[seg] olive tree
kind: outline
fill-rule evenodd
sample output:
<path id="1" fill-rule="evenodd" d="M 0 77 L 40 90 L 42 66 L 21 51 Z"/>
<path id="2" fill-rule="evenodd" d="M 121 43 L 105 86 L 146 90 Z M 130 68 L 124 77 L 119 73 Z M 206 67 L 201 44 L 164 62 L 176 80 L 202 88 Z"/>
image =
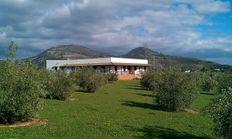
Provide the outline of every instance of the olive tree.
<path id="1" fill-rule="evenodd" d="M 0 70 L 0 123 L 12 123 L 16 121 L 25 120 L 29 118 L 34 116 L 40 107 L 40 94 L 42 93 L 41 86 L 40 82 L 36 79 L 38 79 L 38 75 L 35 69 L 28 65 L 20 66 L 3 62 L 5 63 L 1 63 Z"/>
<path id="2" fill-rule="evenodd" d="M 9 46 L 9 51 L 7 55 L 7 60 L 5 61 L 0 62 L 0 123 L 13 123 L 17 121 L 26 120 L 29 118 L 34 116 L 40 107 L 40 95 L 42 94 L 41 83 L 39 80 L 39 75 L 36 68 L 32 65 L 27 63 L 21 62 L 15 62 L 15 55 L 17 47 L 17 46 L 13 41 Z"/>
<path id="3" fill-rule="evenodd" d="M 156 102 L 162 107 L 166 108 L 169 111 L 177 111 L 182 110 L 190 106 L 197 96 L 198 93 L 196 85 L 192 76 L 190 73 L 184 73 L 177 69 L 166 69 L 168 70 L 164 70 L 159 73 L 159 76 L 156 76 L 155 81 L 154 89 L 155 97 Z"/>
<path id="4" fill-rule="evenodd" d="M 83 68 L 76 72 L 75 76 L 77 85 L 84 91 L 87 92 L 94 92 L 98 89 L 104 85 L 108 82 L 107 75 L 103 73 L 97 72 L 96 73 L 93 69 L 89 68 Z"/>
<path id="5" fill-rule="evenodd" d="M 140 79 L 140 83 L 143 88 L 151 90 L 154 89 L 155 81 L 156 77 L 157 73 L 156 75 L 157 72 L 151 71 L 146 72 L 144 75 L 143 74 L 141 81 Z"/>
<path id="6" fill-rule="evenodd" d="M 209 105 L 208 109 L 211 117 L 213 119 L 215 130 L 216 135 L 228 139 L 232 138 L 232 90 L 231 88 L 227 90 L 224 90 L 224 92 L 219 94 Z"/>
<path id="7" fill-rule="evenodd" d="M 45 93 L 45 97 L 51 99 L 66 100 L 70 97 L 72 92 L 74 89 L 74 83 L 73 79 L 64 72 L 58 72 L 48 71 L 44 71 L 44 75 L 43 86 Z"/>

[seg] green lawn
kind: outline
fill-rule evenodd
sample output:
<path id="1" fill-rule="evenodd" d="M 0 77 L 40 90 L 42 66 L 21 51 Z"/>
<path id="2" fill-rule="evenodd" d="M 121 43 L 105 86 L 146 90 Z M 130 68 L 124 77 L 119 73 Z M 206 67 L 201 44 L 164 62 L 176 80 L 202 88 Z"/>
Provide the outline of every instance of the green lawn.
<path id="1" fill-rule="evenodd" d="M 212 123 L 208 116 L 201 114 L 193 114 L 180 112 L 176 113 L 161 111 L 158 107 L 154 105 L 153 100 L 151 96 L 152 92 L 143 90 L 139 86 L 139 81 L 119 81 L 108 85 L 107 85 L 95 93 L 86 93 L 78 92 L 74 93 L 75 101 L 65 101 L 67 102 L 52 100 L 44 100 L 44 106 L 43 110 L 39 111 L 38 117 L 46 119 L 49 121 L 47 126 L 29 127 L 21 127 L 10 129 L 0 129 L 0 138 L 15 138 L 19 139 L 26 138 L 40 139 L 49 138 L 81 138 L 79 139 L 88 138 L 117 138 L 115 139 L 124 138 L 213 138 L 212 131 Z M 206 105 L 212 97 L 211 95 L 200 95 L 198 99 L 193 103 L 192 109 L 199 111 Z"/>

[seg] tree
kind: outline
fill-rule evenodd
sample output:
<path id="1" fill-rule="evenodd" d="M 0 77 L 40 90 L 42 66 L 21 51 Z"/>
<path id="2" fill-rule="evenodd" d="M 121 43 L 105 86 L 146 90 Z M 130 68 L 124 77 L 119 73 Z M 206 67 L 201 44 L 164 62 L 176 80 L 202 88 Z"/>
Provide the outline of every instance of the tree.
<path id="1" fill-rule="evenodd" d="M 214 74 L 211 72 L 196 72 L 195 74 L 197 82 L 199 89 L 201 89 L 201 91 L 214 92 L 216 91 L 218 87 L 218 83 L 214 78 Z"/>
<path id="2" fill-rule="evenodd" d="M 16 56 L 17 46 L 17 44 L 13 41 L 11 41 L 9 46 L 8 47 L 8 51 L 6 56 L 7 60 L 12 61 L 14 61 Z"/>
<path id="3" fill-rule="evenodd" d="M 89 68 L 84 68 L 76 72 L 75 76 L 76 80 L 78 86 L 82 88 L 83 91 L 88 92 L 94 92 L 101 87 L 107 83 L 107 78 L 106 74 L 97 72 L 96 73 L 93 69 Z"/>
<path id="4" fill-rule="evenodd" d="M 45 93 L 45 97 L 50 99 L 67 100 L 70 96 L 73 90 L 73 82 L 72 78 L 65 73 L 63 72 L 56 72 L 46 71 L 48 72 L 43 72 L 45 73 L 43 83 Z"/>
<path id="5" fill-rule="evenodd" d="M 10 43 L 7 55 L 7 61 L 4 61 L 0 63 L 0 123 L 13 123 L 17 121 L 28 120 L 26 119 L 30 118 L 35 115 L 38 110 L 40 107 L 40 97 L 43 91 L 41 82 L 39 80 L 39 76 L 38 71 L 33 65 L 21 62 L 19 63 L 11 62 L 15 60 L 15 56 L 17 48 L 17 45 L 13 42 Z"/>
<path id="6" fill-rule="evenodd" d="M 149 71 L 147 72 L 143 75 L 141 81 L 140 79 L 140 84 L 141 84 L 143 88 L 151 90 L 153 90 L 155 85 L 155 82 L 158 77 L 156 76 L 159 76 L 159 72 Z"/>
<path id="7" fill-rule="evenodd" d="M 17 121 L 26 120 L 31 117 L 35 115 L 38 110 L 40 106 L 40 96 L 43 92 L 42 88 L 42 84 L 38 81 L 39 75 L 36 69 L 31 65 L 26 64 L 20 65 L 14 64 L 7 62 L 5 62 L 0 65 L 0 119 L 0 123 L 13 123 Z"/>
<path id="8" fill-rule="evenodd" d="M 209 112 L 212 119 L 215 124 L 215 132 L 217 136 L 220 136 L 224 138 L 228 139 L 232 138 L 232 90 L 231 88 L 227 90 L 223 90 L 225 91 L 219 95 L 209 104 L 208 109 Z"/>
<path id="9" fill-rule="evenodd" d="M 161 71 L 159 75 L 160 76 L 156 76 L 154 87 L 155 99 L 160 106 L 167 109 L 169 111 L 179 111 L 184 109 L 190 106 L 195 99 L 198 93 L 196 85 L 193 78 L 191 74 L 187 73 L 184 73 L 179 70 L 175 69 L 166 69 L 168 70 Z"/>

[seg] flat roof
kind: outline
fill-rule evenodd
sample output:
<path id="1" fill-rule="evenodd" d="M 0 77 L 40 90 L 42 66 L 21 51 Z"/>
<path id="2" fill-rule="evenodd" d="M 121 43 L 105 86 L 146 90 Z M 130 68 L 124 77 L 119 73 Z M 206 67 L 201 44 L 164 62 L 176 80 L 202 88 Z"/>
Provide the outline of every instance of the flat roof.
<path id="1" fill-rule="evenodd" d="M 96 63 L 90 64 L 92 63 L 86 64 L 68 64 L 60 66 L 58 67 L 75 67 L 90 66 L 102 66 L 100 65 L 105 66 L 146 66 L 147 67 L 152 65 L 150 64 L 143 64 L 129 63 L 114 63 L 110 62 L 112 63 Z"/>
<path id="2" fill-rule="evenodd" d="M 46 63 L 47 69 L 51 69 L 53 67 L 70 67 L 93 66 L 101 66 L 99 65 L 105 66 L 109 66 L 113 65 L 118 66 L 150 66 L 152 65 L 148 64 L 148 60 L 146 59 L 127 58 L 118 57 L 107 57 L 103 58 L 94 58 L 82 59 L 64 60 L 47 60 Z"/>

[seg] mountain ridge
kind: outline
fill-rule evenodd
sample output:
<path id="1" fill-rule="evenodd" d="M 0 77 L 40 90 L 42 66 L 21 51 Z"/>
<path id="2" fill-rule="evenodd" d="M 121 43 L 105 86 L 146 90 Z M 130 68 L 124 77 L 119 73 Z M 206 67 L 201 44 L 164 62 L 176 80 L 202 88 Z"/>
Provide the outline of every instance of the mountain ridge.
<path id="1" fill-rule="evenodd" d="M 179 56 L 172 56 L 157 52 L 146 47 L 138 47 L 131 50 L 127 53 L 123 55 L 119 56 L 121 57 L 130 58 L 140 58 L 147 59 L 149 60 L 149 64 L 151 64 L 154 69 L 159 69 L 171 67 L 180 67 L 186 69 L 193 69 L 191 70 L 198 69 L 203 68 L 203 67 L 212 69 L 219 68 L 232 68 L 230 67 L 232 66 L 219 64 L 215 62 L 200 60 L 196 58 L 185 57 Z M 53 47 L 52 47 L 33 57 L 31 57 L 27 59 L 40 66 L 45 67 L 46 61 L 47 60 L 60 59 L 58 60 L 69 59 L 82 59 L 89 58 L 106 57 L 110 57 L 114 56 L 115 58 L 115 55 L 108 53 L 96 50 L 80 45 L 61 45 Z"/>
<path id="2" fill-rule="evenodd" d="M 29 58 L 26 60 L 29 60 L 36 64 L 37 64 L 40 66 L 45 66 L 46 62 L 46 60 L 53 60 L 60 59 L 58 60 L 71 59 L 78 59 L 91 58 L 104 57 L 108 57 L 112 56 L 112 55 L 108 53 L 95 50 L 92 49 L 81 45 L 61 45 L 53 47 L 52 47 L 35 56 Z"/>
<path id="3" fill-rule="evenodd" d="M 222 68 L 224 69 L 231 68 L 231 66 L 227 65 L 218 64 L 218 63 L 210 61 L 202 60 L 195 58 L 179 56 L 172 56 L 160 53 L 152 50 L 146 47 L 137 47 L 128 52 L 126 56 L 125 54 L 125 57 L 138 58 L 144 58 L 149 60 L 149 64 L 153 65 L 156 68 L 154 69 L 159 69 L 173 67 L 180 67 L 187 70 L 188 69 L 194 70 L 204 68 L 214 69 L 217 68 Z"/>

